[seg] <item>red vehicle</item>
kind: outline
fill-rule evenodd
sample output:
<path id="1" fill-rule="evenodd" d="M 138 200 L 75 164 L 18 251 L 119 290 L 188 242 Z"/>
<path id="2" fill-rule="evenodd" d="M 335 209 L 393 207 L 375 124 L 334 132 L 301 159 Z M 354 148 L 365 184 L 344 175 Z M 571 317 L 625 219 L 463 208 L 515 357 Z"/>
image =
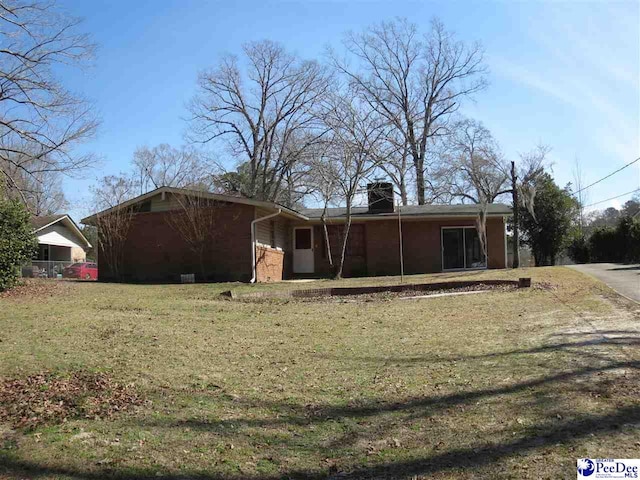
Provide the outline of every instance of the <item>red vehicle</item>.
<path id="1" fill-rule="evenodd" d="M 75 263 L 69 266 L 64 268 L 63 273 L 63 278 L 72 278 L 88 280 L 97 280 L 98 276 L 98 267 L 96 263 L 87 262 L 83 263 Z"/>

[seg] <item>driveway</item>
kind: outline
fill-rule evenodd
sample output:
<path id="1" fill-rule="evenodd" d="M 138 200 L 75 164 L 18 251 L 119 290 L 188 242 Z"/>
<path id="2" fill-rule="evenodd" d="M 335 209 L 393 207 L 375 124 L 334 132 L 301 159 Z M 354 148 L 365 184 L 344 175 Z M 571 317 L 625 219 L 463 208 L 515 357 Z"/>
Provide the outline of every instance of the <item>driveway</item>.
<path id="1" fill-rule="evenodd" d="M 574 265 L 568 266 L 579 271 L 597 278 L 619 293 L 640 303 L 640 264 L 597 263 L 599 264 L 590 264 Z"/>

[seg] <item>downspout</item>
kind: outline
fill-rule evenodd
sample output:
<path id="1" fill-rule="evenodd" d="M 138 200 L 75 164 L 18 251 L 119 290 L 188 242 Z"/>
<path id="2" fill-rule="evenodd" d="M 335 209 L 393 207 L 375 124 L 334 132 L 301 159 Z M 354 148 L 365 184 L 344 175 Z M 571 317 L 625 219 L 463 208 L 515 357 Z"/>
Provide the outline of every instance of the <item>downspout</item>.
<path id="1" fill-rule="evenodd" d="M 278 208 L 278 211 L 269 215 L 255 219 L 251 221 L 251 243 L 252 251 L 251 249 L 252 267 L 252 277 L 249 283 L 255 283 L 257 279 L 256 256 L 256 232 L 255 227 L 256 223 L 278 216 L 282 212 L 281 208 Z"/>

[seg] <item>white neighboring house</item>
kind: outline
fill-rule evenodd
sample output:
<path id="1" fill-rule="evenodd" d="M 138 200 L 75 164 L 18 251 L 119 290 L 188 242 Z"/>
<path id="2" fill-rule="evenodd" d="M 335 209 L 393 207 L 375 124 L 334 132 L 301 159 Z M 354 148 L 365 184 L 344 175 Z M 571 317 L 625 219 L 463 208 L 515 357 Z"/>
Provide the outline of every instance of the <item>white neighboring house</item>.
<path id="1" fill-rule="evenodd" d="M 65 266 L 75 263 L 86 261 L 86 249 L 91 248 L 91 245 L 73 220 L 67 214 L 38 216 L 31 217 L 31 223 L 38 241 L 38 254 L 31 260 L 34 268 L 32 272 L 22 272 L 27 276 L 42 276 L 55 277 Z"/>

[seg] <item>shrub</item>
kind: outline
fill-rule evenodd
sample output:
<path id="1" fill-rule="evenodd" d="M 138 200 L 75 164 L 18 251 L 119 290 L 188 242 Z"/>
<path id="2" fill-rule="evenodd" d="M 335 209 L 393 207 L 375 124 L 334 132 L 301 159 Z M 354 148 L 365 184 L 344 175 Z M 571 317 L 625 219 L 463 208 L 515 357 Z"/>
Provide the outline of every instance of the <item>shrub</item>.
<path id="1" fill-rule="evenodd" d="M 629 217 L 624 217 L 619 220 L 617 227 L 600 227 L 593 231 L 588 241 L 588 248 L 592 262 L 627 262 L 640 261 L 640 220 Z"/>
<path id="2" fill-rule="evenodd" d="M 536 192 L 533 210 L 534 215 L 523 205 L 519 205 L 520 215 L 520 224 L 523 243 L 530 246 L 535 259 L 536 266 L 549 265 L 555 265 L 558 255 L 566 248 L 572 223 L 577 214 L 578 204 L 568 187 L 561 189 L 547 172 L 535 179 L 534 183 Z"/>
<path id="3" fill-rule="evenodd" d="M 588 263 L 591 257 L 590 252 L 589 244 L 586 238 L 582 235 L 576 235 L 571 239 L 567 248 L 567 253 L 571 260 L 577 263 Z"/>
<path id="4" fill-rule="evenodd" d="M 37 242 L 30 223 L 30 215 L 22 204 L 16 201 L 0 200 L 0 291 L 3 291 L 15 285 L 19 275 L 19 269 L 22 264 L 33 256 L 37 248 Z"/>
<path id="5" fill-rule="evenodd" d="M 621 219 L 616 229 L 617 234 L 622 253 L 622 260 L 627 262 L 640 261 L 640 220 L 627 216 Z"/>

